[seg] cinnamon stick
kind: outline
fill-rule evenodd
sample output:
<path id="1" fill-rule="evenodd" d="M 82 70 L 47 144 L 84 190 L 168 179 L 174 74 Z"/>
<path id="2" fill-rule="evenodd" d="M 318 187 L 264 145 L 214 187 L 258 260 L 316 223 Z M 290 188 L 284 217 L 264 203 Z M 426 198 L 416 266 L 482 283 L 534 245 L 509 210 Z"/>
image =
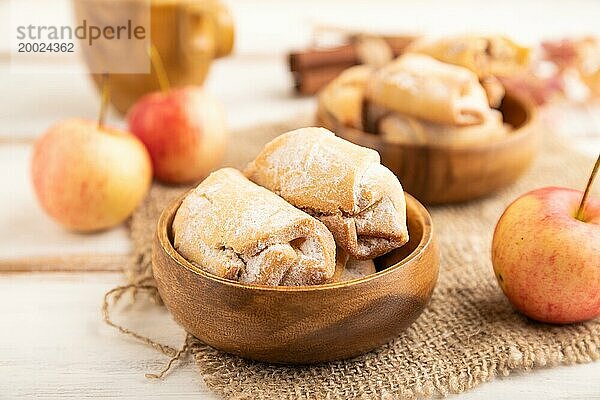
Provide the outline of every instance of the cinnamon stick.
<path id="1" fill-rule="evenodd" d="M 289 54 L 289 60 L 290 70 L 294 72 L 340 64 L 346 64 L 350 66 L 358 64 L 359 62 L 355 47 L 351 44 L 347 44 L 339 47 L 324 49 L 309 49 L 305 51 L 293 53 Z"/>
<path id="2" fill-rule="evenodd" d="M 293 72 L 296 90 L 300 93 L 309 95 L 315 93 L 345 70 L 356 64 L 346 63 L 340 63 L 342 64 L 324 66 L 316 68 Z"/>
<path id="3" fill-rule="evenodd" d="M 361 62 L 355 43 L 356 37 L 349 37 L 350 43 L 339 46 L 330 48 L 313 48 L 303 51 L 290 53 L 288 59 L 290 70 L 294 76 L 296 90 L 302 94 L 314 94 L 333 79 L 344 70 L 354 65 L 360 64 Z M 386 41 L 392 50 L 394 56 L 400 55 L 408 45 L 415 40 L 416 36 L 388 36 L 382 38 Z"/>

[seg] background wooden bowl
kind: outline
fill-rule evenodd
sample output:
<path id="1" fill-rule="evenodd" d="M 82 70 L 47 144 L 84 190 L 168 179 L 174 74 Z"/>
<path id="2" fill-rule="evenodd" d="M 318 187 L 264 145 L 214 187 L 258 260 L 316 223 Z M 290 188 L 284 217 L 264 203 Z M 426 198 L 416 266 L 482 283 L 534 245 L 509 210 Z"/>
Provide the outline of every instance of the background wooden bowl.
<path id="1" fill-rule="evenodd" d="M 469 200 L 485 195 L 513 183 L 531 164 L 537 149 L 538 127 L 535 106 L 523 99 L 507 94 L 502 103 L 500 110 L 505 121 L 513 126 L 514 130 L 503 139 L 486 141 L 475 144 L 405 144 L 389 142 L 376 135 L 364 132 L 341 124 L 321 108 L 317 114 L 317 119 L 319 124 L 333 131 L 339 136 L 354 143 L 377 150 L 381 154 L 382 163 L 395 173 L 406 191 L 427 204 L 451 203 Z"/>
<path id="2" fill-rule="evenodd" d="M 160 218 L 153 250 L 153 269 L 160 295 L 176 321 L 192 334 L 212 347 L 247 358 L 267 362 L 300 364 L 315 363 L 351 357 L 366 352 L 391 340 L 406 328 L 421 314 L 431 295 L 438 275 L 438 255 L 434 239 L 431 218 L 426 209 L 412 197 L 407 194 L 407 215 L 410 237 L 408 244 L 376 260 L 378 273 L 358 280 L 310 287 L 271 287 L 246 285 L 213 276 L 187 262 L 173 247 L 171 227 L 174 216 L 181 203 L 180 198 L 164 210 Z"/>

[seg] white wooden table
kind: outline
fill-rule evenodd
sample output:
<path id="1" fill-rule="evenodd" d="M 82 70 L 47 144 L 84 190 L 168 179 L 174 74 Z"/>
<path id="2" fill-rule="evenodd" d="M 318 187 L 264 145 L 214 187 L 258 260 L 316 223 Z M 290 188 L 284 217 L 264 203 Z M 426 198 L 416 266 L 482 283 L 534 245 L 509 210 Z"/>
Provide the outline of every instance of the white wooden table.
<path id="1" fill-rule="evenodd" d="M 124 398 L 211 398 L 194 366 L 189 364 L 177 368 L 163 381 L 148 381 L 143 373 L 161 370 L 166 358 L 149 348 L 121 335 L 101 322 L 100 307 L 103 294 L 123 279 L 117 272 L 57 273 L 0 273 L 0 398 L 60 397 L 83 398 L 93 397 Z M 540 5 L 533 1 L 510 5 L 506 2 L 490 4 L 480 9 L 479 2 L 459 1 L 444 7 L 429 1 L 414 4 L 377 0 L 348 4 L 342 0 L 293 2 L 265 1 L 259 4 L 237 0 L 229 2 L 236 16 L 239 36 L 237 56 L 215 63 L 207 86 L 228 108 L 230 125 L 233 129 L 259 122 L 279 120 L 315 109 L 313 99 L 292 97 L 290 78 L 282 56 L 287 49 L 306 45 L 310 32 L 305 23 L 318 21 L 343 25 L 441 32 L 465 30 L 508 31 L 531 43 L 539 37 L 588 32 L 599 33 L 600 2 L 569 2 Z M 10 265 L 23 258 L 95 253 L 128 255 L 130 245 L 124 227 L 93 235 L 69 234 L 49 220 L 39 209 L 30 186 L 28 166 L 31 146 L 20 140 L 38 135 L 54 121 L 70 116 L 95 117 L 98 99 L 86 76 L 10 74 L 5 60 L 0 65 L 0 176 L 3 189 L 0 198 L 0 265 Z M 552 399 L 557 398 L 600 399 L 600 363 L 544 370 L 497 379 L 458 397 L 495 399 L 514 398 Z M 183 334 L 162 309 L 136 307 L 127 310 L 127 324 L 177 348 L 182 342 Z M 598 142 L 582 139 L 573 143 L 590 152 L 598 148 Z M 8 2 L 0 0 L 0 22 L 8 16 Z M 60 12 L 60 5 L 52 6 L 42 12 Z M 111 122 L 123 125 L 120 117 L 112 115 Z M 6 41 L 0 37 L 0 51 L 6 48 Z M 166 323 L 157 325 L 155 319 Z"/>

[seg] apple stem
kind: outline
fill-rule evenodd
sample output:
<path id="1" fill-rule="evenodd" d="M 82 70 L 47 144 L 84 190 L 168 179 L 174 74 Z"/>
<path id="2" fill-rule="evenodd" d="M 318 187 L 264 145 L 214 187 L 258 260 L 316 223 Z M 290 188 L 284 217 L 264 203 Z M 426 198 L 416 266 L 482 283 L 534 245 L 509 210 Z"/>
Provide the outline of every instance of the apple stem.
<path id="1" fill-rule="evenodd" d="M 101 97 L 101 101 L 99 114 L 98 121 L 98 129 L 102 129 L 104 125 L 106 114 L 110 97 L 109 77 L 109 73 L 102 73 Z"/>
<path id="2" fill-rule="evenodd" d="M 588 198 L 595 178 L 600 168 L 600 153 L 598 157 L 594 166 L 586 187 L 581 201 L 576 215 L 577 219 L 585 222 L 584 217 L 585 208 L 586 204 Z"/>
<path id="3" fill-rule="evenodd" d="M 163 64 L 162 59 L 155 45 L 151 43 L 149 51 L 151 63 L 156 73 L 158 81 L 161 91 L 168 91 L 170 88 L 170 83 Z"/>

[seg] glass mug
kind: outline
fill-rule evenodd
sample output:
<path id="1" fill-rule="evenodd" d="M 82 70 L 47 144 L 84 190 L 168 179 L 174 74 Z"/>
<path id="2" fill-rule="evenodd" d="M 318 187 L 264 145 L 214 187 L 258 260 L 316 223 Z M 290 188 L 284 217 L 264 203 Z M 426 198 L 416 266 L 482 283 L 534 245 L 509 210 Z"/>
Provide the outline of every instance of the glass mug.
<path id="1" fill-rule="evenodd" d="M 230 11 L 218 0 L 73 0 L 75 15 L 77 22 L 87 21 L 88 25 L 105 26 L 117 26 L 125 23 L 125 17 L 148 21 L 151 31 L 150 39 L 161 59 L 167 76 L 171 86 L 200 85 L 204 82 L 212 60 L 231 54 L 234 41 L 234 26 Z M 108 82 L 111 102 L 116 109 L 123 113 L 144 94 L 154 91 L 161 90 L 154 66 L 150 66 L 149 73 L 112 73 Z M 137 59 L 149 62 L 148 47 L 150 43 L 128 47 L 125 41 L 119 45 L 105 41 L 97 46 L 84 46 L 83 55 L 97 88 L 101 89 L 103 79 L 97 65 L 105 65 L 110 57 L 110 62 Z M 111 45 L 110 49 L 102 47 Z"/>

